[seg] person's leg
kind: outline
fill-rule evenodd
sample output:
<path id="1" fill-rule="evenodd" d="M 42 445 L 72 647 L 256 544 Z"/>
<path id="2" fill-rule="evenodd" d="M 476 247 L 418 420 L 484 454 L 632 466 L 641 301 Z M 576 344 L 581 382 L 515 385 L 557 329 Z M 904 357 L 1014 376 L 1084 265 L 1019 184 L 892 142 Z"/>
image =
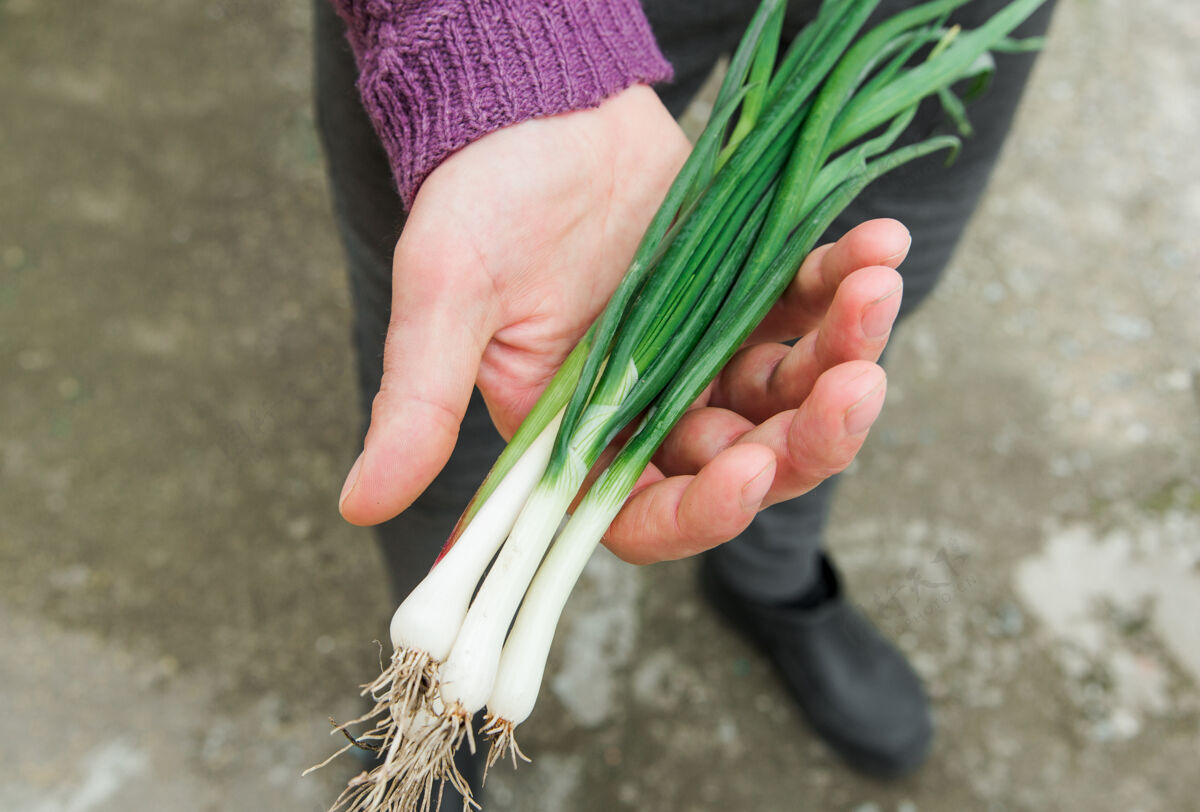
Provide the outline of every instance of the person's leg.
<path id="1" fill-rule="evenodd" d="M 315 0 L 316 111 L 318 127 L 326 158 L 333 205 L 346 256 L 354 316 L 353 335 L 356 350 L 364 435 L 372 402 L 381 382 L 383 349 L 390 313 L 392 290 L 392 253 L 405 218 L 384 151 L 362 106 L 355 84 L 357 71 L 342 25 L 328 0 Z M 476 392 L 464 420 L 456 449 L 441 474 L 413 505 L 400 516 L 376 528 L 396 602 L 402 599 L 427 573 L 463 509 L 504 445 Z"/>

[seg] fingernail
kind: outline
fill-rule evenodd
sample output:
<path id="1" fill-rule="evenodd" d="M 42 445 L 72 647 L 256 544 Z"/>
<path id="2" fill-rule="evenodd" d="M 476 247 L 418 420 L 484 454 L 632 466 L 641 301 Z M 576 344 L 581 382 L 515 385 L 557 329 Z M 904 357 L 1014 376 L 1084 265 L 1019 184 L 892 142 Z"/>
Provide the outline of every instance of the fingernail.
<path id="1" fill-rule="evenodd" d="M 357 483 L 360 470 L 365 452 L 365 449 L 358 457 L 351 468 L 347 476 L 339 497 L 339 511 L 352 491 Z"/>
<path id="2" fill-rule="evenodd" d="M 893 267 L 905 258 L 912 244 L 912 237 L 910 232 L 907 237 L 907 241 L 904 249 L 896 253 L 885 258 L 880 264 L 887 265 Z"/>
<path id="3" fill-rule="evenodd" d="M 740 496 L 742 506 L 744 510 L 756 510 L 765 497 L 773 482 L 774 476 L 773 464 L 769 463 L 743 487 Z"/>
<path id="4" fill-rule="evenodd" d="M 864 433 L 870 428 L 882 409 L 886 388 L 886 377 L 881 375 L 879 380 L 873 387 L 846 410 L 844 421 L 845 428 L 848 434 L 853 435 Z"/>
<path id="5" fill-rule="evenodd" d="M 862 330 L 867 337 L 875 339 L 885 337 L 892 328 L 900 307 L 902 284 L 884 296 L 867 305 L 862 316 Z"/>

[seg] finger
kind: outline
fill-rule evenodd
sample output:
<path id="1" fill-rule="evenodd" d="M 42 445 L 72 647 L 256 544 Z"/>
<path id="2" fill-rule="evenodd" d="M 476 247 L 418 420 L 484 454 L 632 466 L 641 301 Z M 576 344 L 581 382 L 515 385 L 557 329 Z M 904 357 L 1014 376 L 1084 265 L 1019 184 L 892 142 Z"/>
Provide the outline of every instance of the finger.
<path id="1" fill-rule="evenodd" d="M 421 273 L 411 265 L 395 276 L 405 282 L 394 287 L 391 321 L 385 343 L 382 384 L 373 402 L 370 425 L 362 452 L 349 473 L 338 504 L 344 519 L 359 526 L 384 522 L 406 509 L 437 475 L 452 453 L 473 386 L 486 338 L 478 332 L 484 314 L 472 312 L 470 302 L 483 302 L 484 298 L 453 287 L 445 273 Z M 397 269 L 403 267 L 403 249 L 397 248 Z"/>
<path id="2" fill-rule="evenodd" d="M 775 451 L 777 467 L 774 483 L 764 500 L 765 506 L 801 495 L 831 476 L 844 470 L 860 449 L 884 402 L 886 391 L 886 375 L 878 365 L 864 361 L 853 361 L 830 369 L 818 378 L 810 394 L 799 408 L 778 414 L 743 435 L 737 442 L 761 444 Z"/>
<path id="3" fill-rule="evenodd" d="M 806 257 L 795 277 L 780 299 L 751 335 L 749 341 L 753 343 L 790 340 L 809 332 L 819 324 L 842 280 L 856 269 L 877 265 L 897 268 L 906 256 L 911 242 L 909 232 L 900 222 L 890 219 L 876 219 L 860 224 L 848 232 L 834 244 L 817 248 Z"/>
<path id="4" fill-rule="evenodd" d="M 902 279 L 896 271 L 886 266 L 875 266 L 854 271 L 839 285 L 824 319 L 816 330 L 808 333 L 791 348 L 781 344 L 763 344 L 740 351 L 722 371 L 711 399 L 711 404 L 732 410 L 757 423 L 779 412 L 797 407 L 808 395 L 819 376 L 836 365 L 855 360 L 877 361 L 885 347 L 902 299 Z"/>
<path id="5" fill-rule="evenodd" d="M 751 444 L 740 444 L 719 454 L 695 476 L 671 477 L 649 485 L 633 495 L 615 518 L 605 536 L 604 543 L 619 557 L 631 563 L 646 564 L 694 555 L 732 538 L 744 530 L 757 513 L 774 477 L 775 467 L 774 453 L 769 449 Z"/>
<path id="6" fill-rule="evenodd" d="M 655 465 L 667 476 L 696 473 L 721 452 L 732 445 L 744 434 L 754 428 L 754 424 L 743 417 L 729 410 L 713 407 L 704 407 L 689 411 L 682 417 L 666 438 L 654 458 Z"/>

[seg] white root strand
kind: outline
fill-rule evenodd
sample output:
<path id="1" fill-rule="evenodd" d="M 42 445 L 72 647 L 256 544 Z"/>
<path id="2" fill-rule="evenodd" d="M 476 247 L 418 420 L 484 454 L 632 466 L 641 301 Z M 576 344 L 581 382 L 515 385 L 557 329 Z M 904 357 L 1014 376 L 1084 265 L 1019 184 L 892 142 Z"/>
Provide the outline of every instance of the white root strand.
<path id="1" fill-rule="evenodd" d="M 523 753 L 517 743 L 515 735 L 516 724 L 488 713 L 482 733 L 490 738 L 490 745 L 484 772 L 484 782 L 491 768 L 501 759 L 508 755 L 511 759 L 514 770 L 518 768 L 518 759 L 527 763 L 531 762 L 530 758 Z"/>

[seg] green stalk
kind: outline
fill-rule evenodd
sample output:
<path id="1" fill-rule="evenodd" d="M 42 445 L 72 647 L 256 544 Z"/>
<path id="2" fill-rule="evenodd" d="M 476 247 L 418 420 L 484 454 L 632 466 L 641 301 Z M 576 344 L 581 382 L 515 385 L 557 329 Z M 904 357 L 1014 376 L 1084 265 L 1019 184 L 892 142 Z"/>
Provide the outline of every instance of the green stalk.
<path id="1" fill-rule="evenodd" d="M 766 92 L 779 42 L 786 5 L 785 0 L 763 0 L 752 18 L 732 57 L 713 105 L 716 109 L 728 104 L 740 88 L 747 91 L 741 101 L 738 122 L 732 135 L 719 151 L 715 150 L 706 155 L 706 167 L 710 178 L 724 163 L 729 152 L 745 135 L 742 124 L 748 115 L 756 120 Z"/>
<path id="2" fill-rule="evenodd" d="M 669 378 L 661 373 L 647 376 L 646 371 L 652 364 L 661 366 L 661 356 L 678 359 L 693 345 L 705 323 L 695 323 L 693 311 L 709 284 L 721 284 L 722 296 L 735 277 L 733 273 L 720 276 L 716 283 L 712 280 L 727 253 L 750 250 L 753 243 L 745 240 L 733 246 L 737 236 L 745 231 L 748 216 L 756 217 L 755 233 L 766 214 L 759 202 L 774 197 L 774 185 L 792 147 L 792 142 L 800 122 L 799 117 L 791 126 L 784 128 L 766 155 L 745 179 L 736 199 L 719 216 L 690 255 L 681 263 L 671 253 L 671 265 L 660 266 L 646 283 L 631 307 L 589 401 L 619 403 L 624 395 L 633 399 L 610 414 L 605 429 L 592 434 L 599 446 L 582 454 L 584 459 L 594 459 L 613 437 L 649 403 Z M 631 363 L 639 373 L 635 393 L 626 388 L 625 374 Z M 663 266 L 675 269 L 674 273 L 664 273 Z M 737 264 L 739 268 L 745 257 L 744 252 Z M 573 441 L 579 454 L 579 443 Z"/>
<path id="3" fill-rule="evenodd" d="M 790 141 L 798 126 L 797 122 L 781 131 L 779 141 L 754 169 L 728 208 L 717 213 L 707 230 L 699 234 L 699 239 L 690 239 L 697 224 L 689 220 L 680 231 L 680 235 L 631 305 L 603 368 L 586 402 L 618 403 L 626 390 L 625 372 L 632 363 L 641 377 L 647 363 L 658 355 L 669 337 L 671 343 L 686 340 L 678 332 L 679 325 L 687 316 L 686 308 L 670 308 L 667 304 L 674 300 L 693 301 L 700 295 L 695 287 L 696 279 L 707 279 L 732 237 L 743 224 L 746 214 L 778 175 L 790 150 Z M 578 427 L 578 420 L 568 436 L 564 420 L 548 471 L 560 471 L 571 451 L 572 436 Z M 609 424 L 594 436 L 612 438 L 636 412 L 623 409 L 610 415 Z M 655 393 L 648 389 L 658 377 L 639 382 L 639 400 L 644 406 Z M 592 450 L 582 456 L 592 460 Z M 575 454 L 582 453 L 576 442 Z M 594 450 L 597 457 L 603 446 Z"/>
<path id="4" fill-rule="evenodd" d="M 861 95 L 870 95 L 893 79 L 923 45 L 938 40 L 944 32 L 943 27 L 949 15 L 947 12 L 923 28 L 907 35 L 907 41 L 902 49 L 889 60 L 888 64 L 874 74 L 857 92 Z"/>
<path id="5" fill-rule="evenodd" d="M 628 346 L 637 342 L 629 339 L 608 367 L 609 377 L 605 383 L 601 364 L 615 348 L 607 346 L 616 332 L 616 324 L 629 320 L 630 298 L 636 293 L 633 311 L 655 315 L 662 299 L 687 269 L 675 262 L 663 267 L 663 260 L 685 224 L 678 221 L 668 232 L 665 228 L 659 236 L 660 247 L 642 256 L 648 242 L 644 239 L 626 277 L 638 274 L 643 278 L 649 269 L 656 268 L 649 291 L 641 277 L 636 286 L 623 283 L 614 294 L 600 321 L 597 347 L 605 346 L 604 354 L 594 351 L 585 365 L 578 388 L 568 406 L 551 463 L 555 467 L 560 464 L 587 400 L 595 393 L 612 391 L 631 353 Z M 726 125 L 740 104 L 744 109 L 747 95 L 761 96 L 764 91 L 743 84 L 752 61 L 756 68 L 763 60 L 756 56 L 763 52 L 775 53 L 786 5 L 782 0 L 766 0 L 759 7 L 739 45 L 714 104 L 714 113 L 681 173 L 689 172 L 687 184 L 674 184 L 656 218 L 657 222 L 665 209 L 671 208 L 674 215 L 689 213 L 715 171 L 716 157 Z M 631 335 L 627 323 L 621 323 L 622 336 Z M 671 241 L 665 245 L 660 242 L 665 236 Z"/>
<path id="6" fill-rule="evenodd" d="M 616 407 L 607 411 L 593 410 L 591 402 L 570 443 L 576 458 L 590 467 L 621 430 L 652 402 L 675 373 L 680 362 L 696 344 L 735 280 L 765 219 L 775 188 L 773 183 L 757 200 L 747 197 L 727 223 L 698 274 L 681 288 L 679 298 L 669 315 L 659 326 L 672 328 L 638 361 L 630 359 L 623 361 L 626 377 L 604 393 L 594 393 L 593 401 Z M 618 362 L 614 360 L 611 368 L 618 369 Z M 636 377 L 629 377 L 636 368 Z M 589 411 L 594 418 L 588 421 Z"/>
<path id="7" fill-rule="evenodd" d="M 442 550 L 443 555 L 456 540 L 478 511 L 480 507 L 492 494 L 520 457 L 566 404 L 576 386 L 595 331 L 594 325 L 580 340 L 568 355 L 534 406 L 522 421 L 520 425 L 493 465 L 456 524 Z"/>
<path id="8" fill-rule="evenodd" d="M 787 242 L 783 250 L 762 275 L 761 281 L 742 302 L 728 303 L 722 308 L 697 346 L 693 349 L 668 387 L 657 400 L 637 431 L 593 487 L 600 499 L 623 501 L 668 433 L 738 349 L 786 288 L 804 258 L 841 211 L 873 180 L 907 162 L 940 150 L 957 147 L 957 139 L 950 136 L 939 136 L 897 150 L 868 164 L 863 171 L 841 184 L 834 193 L 827 197 Z"/>
<path id="9" fill-rule="evenodd" d="M 856 0 L 848 3 L 847 11 L 833 21 L 824 48 L 815 52 L 813 60 L 805 65 L 783 86 L 762 117 L 759 124 L 735 151 L 729 161 L 721 168 L 708 192 L 697 204 L 659 267 L 672 279 L 677 278 L 682 266 L 693 256 L 706 235 L 720 220 L 721 214 L 744 195 L 743 183 L 746 177 L 752 175 L 765 154 L 782 134 L 799 126 L 797 114 L 824 79 L 877 4 L 878 0 Z"/>
<path id="10" fill-rule="evenodd" d="M 682 237 L 664 260 L 662 272 L 657 272 L 647 283 L 621 329 L 621 334 L 611 351 L 612 363 L 619 368 L 632 358 L 641 370 L 646 364 L 637 360 L 653 356 L 662 345 L 653 338 L 664 331 L 674 331 L 685 314 L 670 311 L 668 303 L 688 289 L 697 275 L 701 274 L 715 246 L 727 246 L 739 229 L 750 208 L 781 170 L 791 149 L 795 128 L 784 130 L 760 162 L 755 165 L 728 206 L 719 212 L 688 254 L 683 254 L 684 246 L 692 247 L 693 241 Z M 689 221 L 680 234 L 689 237 L 697 225 Z M 603 377 L 597 391 L 605 389 Z M 677 269 L 675 273 L 666 272 L 666 268 Z"/>
<path id="11" fill-rule="evenodd" d="M 824 0 L 816 18 L 801 30 L 790 45 L 768 87 L 768 102 L 772 103 L 776 100 L 786 84 L 791 81 L 798 71 L 812 60 L 817 52 L 827 47 L 827 40 L 835 26 L 851 9 L 851 4 L 841 0 Z"/>
<path id="12" fill-rule="evenodd" d="M 718 97 L 713 114 L 647 230 L 626 273 L 597 324 L 597 337 L 580 376 L 580 383 L 568 404 L 551 464 L 557 465 L 565 454 L 567 444 L 606 360 L 610 343 L 618 325 L 626 316 L 630 300 L 643 286 L 646 274 L 660 263 L 664 250 L 664 238 L 674 237 L 672 223 L 682 213 L 688 212 L 707 187 L 712 176 L 726 125 L 752 88 L 742 86 L 751 59 L 758 48 L 765 31 L 774 31 L 774 42 L 767 46 L 774 52 L 786 4 L 781 0 L 766 0 L 759 9 L 741 43 Z"/>
<path id="13" fill-rule="evenodd" d="M 751 25 L 755 26 L 760 16 L 764 18 L 759 32 L 752 39 L 748 36 L 744 37 L 730 65 L 731 71 L 736 64 L 739 70 L 745 70 L 738 62 L 744 51 L 753 53 L 753 64 L 747 81 L 750 91 L 742 103 L 737 123 L 728 141 L 717 160 L 716 168 L 722 166 L 735 149 L 754 127 L 767 99 L 770 81 L 774 68 L 787 4 L 781 0 L 768 0 L 761 4 Z M 727 86 L 723 86 L 717 98 L 727 92 Z M 731 79 L 727 74 L 726 83 Z"/>
<path id="14" fill-rule="evenodd" d="M 625 274 L 593 328 L 595 332 L 576 387 L 569 400 L 551 461 L 551 466 L 560 465 L 566 452 L 566 447 L 607 358 L 610 345 L 632 299 L 642 286 L 660 251 L 663 239 L 704 167 L 705 158 L 714 143 L 718 143 L 724 127 L 736 108 L 740 95 L 724 107 L 717 110 L 672 184 L 663 202 L 651 221 Z"/>
<path id="15" fill-rule="evenodd" d="M 847 10 L 830 23 L 830 31 L 823 48 L 815 52 L 813 61 L 804 65 L 780 90 L 756 127 L 717 174 L 713 184 L 688 217 L 671 247 L 656 268 L 655 276 L 662 275 L 663 281 L 655 287 L 655 298 L 643 299 L 638 305 L 643 318 L 652 319 L 656 312 L 648 305 L 661 303 L 711 230 L 718 224 L 723 213 L 744 194 L 743 182 L 747 176 L 752 176 L 763 157 L 781 135 L 799 126 L 796 113 L 806 102 L 835 64 L 876 6 L 879 0 L 849 0 Z M 586 395 L 581 390 L 590 385 L 595 376 L 586 365 L 579 386 L 568 408 L 548 470 L 557 470 L 564 462 L 577 416 L 572 416 L 573 408 L 581 411 Z M 601 340 L 606 342 L 603 322 L 591 355 L 596 356 Z M 619 370 L 624 368 L 624 359 L 614 358 L 612 366 Z"/>
<path id="16" fill-rule="evenodd" d="M 764 54 L 769 53 L 768 66 L 772 69 L 786 7 L 786 0 L 763 0 L 749 23 L 734 53 L 713 105 L 714 109 L 729 103 L 743 85 L 761 82 L 765 85 L 770 81 L 770 72 L 762 74 L 760 63 Z M 743 115 L 746 102 L 746 98 L 743 102 Z M 762 91 L 754 91 L 757 96 Z"/>
<path id="17" fill-rule="evenodd" d="M 750 264 L 755 268 L 764 268 L 768 259 L 776 256 L 798 221 L 796 213 L 803 205 L 818 170 L 832 151 L 826 146 L 831 128 L 856 87 L 864 80 L 871 67 L 876 64 L 889 45 L 908 30 L 938 17 L 968 0 L 934 0 L 895 15 L 869 31 L 842 55 L 816 97 L 799 137 L 776 202 Z M 910 106 L 911 102 L 893 112 L 889 119 Z M 751 277 L 747 284 L 753 284 L 756 277 Z"/>
<path id="18" fill-rule="evenodd" d="M 886 86 L 872 93 L 856 97 L 847 107 L 846 112 L 828 140 L 834 149 L 850 143 L 872 130 L 921 98 L 953 83 L 967 74 L 977 59 L 994 46 L 1008 42 L 1008 34 L 1038 9 L 1046 0 L 1014 0 L 977 29 L 958 35 L 943 53 L 907 71 Z"/>
<path id="19" fill-rule="evenodd" d="M 911 122 L 917 111 L 918 106 L 914 105 L 896 117 L 883 133 L 844 152 L 826 164 L 819 172 L 803 203 L 796 212 L 797 219 L 802 220 L 846 179 L 856 174 L 864 167 L 866 162 L 891 148 Z"/>
<path id="20" fill-rule="evenodd" d="M 774 183 L 755 204 L 736 237 L 730 244 L 713 279 L 706 284 L 697 286 L 698 297 L 683 308 L 687 316 L 674 336 L 660 348 L 658 354 L 628 394 L 614 415 L 614 424 L 624 427 L 652 402 L 676 374 L 681 363 L 699 342 L 706 327 L 725 300 L 734 281 L 741 270 L 764 223 L 777 187 Z M 609 438 L 610 443 L 616 431 Z"/>

